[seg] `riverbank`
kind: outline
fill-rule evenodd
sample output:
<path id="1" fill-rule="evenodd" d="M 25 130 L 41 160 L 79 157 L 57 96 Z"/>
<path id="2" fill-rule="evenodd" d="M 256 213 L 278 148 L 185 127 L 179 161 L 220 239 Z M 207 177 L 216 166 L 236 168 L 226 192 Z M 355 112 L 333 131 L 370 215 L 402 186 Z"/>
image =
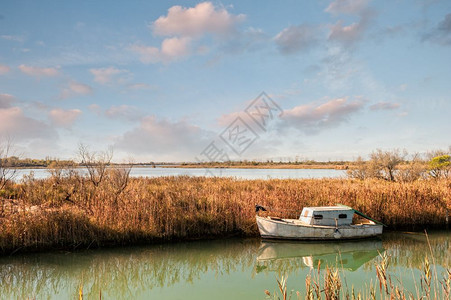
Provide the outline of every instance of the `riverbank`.
<path id="1" fill-rule="evenodd" d="M 214 169 L 221 168 L 244 169 L 324 169 L 347 170 L 351 166 L 352 168 L 353 163 L 343 163 L 337 162 L 304 164 L 305 163 L 272 163 L 274 164 L 266 163 L 242 163 L 228 162 L 226 163 L 220 163 L 192 164 L 186 163 L 175 165 L 160 165 L 160 167 L 167 168 L 216 168 Z"/>
<path id="2" fill-rule="evenodd" d="M 118 170 L 106 173 L 101 181 L 92 181 L 89 177 L 73 174 L 40 180 L 31 178 L 20 183 L 11 184 L 0 192 L 0 250 L 3 254 L 51 249 L 72 249 L 116 245 L 235 236 L 251 237 L 259 235 L 255 222 L 255 204 L 281 210 L 271 213 L 294 218 L 304 206 L 332 205 L 338 203 L 348 205 L 388 225 L 389 230 L 434 228 L 444 228 L 446 224 L 446 211 L 451 209 L 451 180 L 426 180 L 409 183 L 388 182 L 379 180 L 319 179 L 283 180 L 239 180 L 228 178 L 187 177 L 127 178 Z"/>

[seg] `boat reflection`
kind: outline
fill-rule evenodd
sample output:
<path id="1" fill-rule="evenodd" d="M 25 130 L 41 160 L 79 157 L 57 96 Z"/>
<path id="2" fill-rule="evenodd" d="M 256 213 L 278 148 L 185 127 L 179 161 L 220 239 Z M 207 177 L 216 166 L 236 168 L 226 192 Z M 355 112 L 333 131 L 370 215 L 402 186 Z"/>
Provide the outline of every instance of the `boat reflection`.
<path id="1" fill-rule="evenodd" d="M 326 242 L 272 242 L 262 241 L 257 256 L 256 272 L 259 273 L 265 270 L 270 271 L 281 271 L 290 272 L 297 268 L 324 268 L 327 266 L 334 266 L 351 271 L 355 271 L 368 261 L 370 261 L 385 251 L 381 240 L 377 239 L 370 239 L 372 240 L 358 241 Z"/>

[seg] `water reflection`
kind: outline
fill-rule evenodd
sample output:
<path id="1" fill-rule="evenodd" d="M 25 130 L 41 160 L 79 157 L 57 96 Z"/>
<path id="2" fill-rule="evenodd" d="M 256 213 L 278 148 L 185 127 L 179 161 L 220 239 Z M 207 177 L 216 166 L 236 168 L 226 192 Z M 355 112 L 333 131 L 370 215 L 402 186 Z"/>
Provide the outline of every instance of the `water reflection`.
<path id="1" fill-rule="evenodd" d="M 86 251 L 77 253 L 52 253 L 0 258 L 0 295 L 18 299 L 26 297 L 39 298 L 54 298 L 60 296 L 75 298 L 78 292 L 79 285 L 83 285 L 84 293 L 91 297 L 98 296 L 101 290 L 104 296 L 112 296 L 112 298 L 130 298 L 145 291 L 158 287 L 169 287 L 179 282 L 192 283 L 200 278 L 203 273 L 210 272 L 216 277 L 253 265 L 254 252 L 258 249 L 258 240 L 232 240 L 209 242 L 198 242 L 169 245 Z"/>
<path id="2" fill-rule="evenodd" d="M 319 242 L 262 242 L 258 252 L 256 271 L 259 272 L 266 270 L 281 272 L 291 272 L 297 268 L 303 268 L 307 267 L 311 269 L 319 267 L 322 268 L 333 266 L 352 271 L 359 269 L 363 264 L 373 259 L 385 251 L 380 240 L 366 240 L 362 241 Z"/>
<path id="3" fill-rule="evenodd" d="M 57 253 L 33 254 L 0 258 L 0 299 L 49 298 L 76 298 L 79 286 L 83 286 L 84 295 L 88 298 L 99 298 L 100 291 L 103 298 L 112 299 L 132 298 L 137 299 L 159 298 L 164 299 L 180 298 L 189 299 L 230 299 L 239 293 L 240 298 L 253 299 L 264 298 L 263 290 L 274 287 L 276 277 L 286 273 L 293 284 L 292 289 L 302 290 L 306 275 L 321 262 L 321 266 L 342 266 L 349 285 L 359 288 L 375 278 L 374 262 L 379 259 L 377 253 L 385 251 L 391 257 L 390 268 L 400 273 L 399 277 L 404 283 L 412 279 L 411 269 L 418 273 L 422 266 L 425 255 L 430 255 L 429 244 L 424 234 L 410 234 L 391 233 L 383 235 L 382 240 L 370 240 L 354 242 L 330 243 L 274 243 L 262 242 L 258 239 L 239 239 L 182 243 L 163 245 L 85 251 L 74 253 Z M 430 234 L 429 241 L 439 273 L 451 264 L 451 240 L 449 232 Z"/>

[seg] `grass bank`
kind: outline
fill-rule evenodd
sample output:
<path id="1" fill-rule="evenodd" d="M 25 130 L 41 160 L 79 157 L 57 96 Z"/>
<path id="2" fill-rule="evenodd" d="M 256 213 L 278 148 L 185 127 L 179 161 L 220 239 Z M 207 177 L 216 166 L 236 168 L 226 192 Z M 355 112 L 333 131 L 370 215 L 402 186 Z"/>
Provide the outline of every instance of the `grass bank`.
<path id="1" fill-rule="evenodd" d="M 180 240 L 232 236 L 258 236 L 258 231 L 255 222 L 254 204 L 280 209 L 279 215 L 295 217 L 297 213 L 290 210 L 300 210 L 305 206 L 328 205 L 339 203 L 351 206 L 387 224 L 390 229 L 421 229 L 425 227 L 444 227 L 446 223 L 446 211 L 451 209 L 451 179 L 417 181 L 409 183 L 388 182 L 379 180 L 317 179 L 289 180 L 236 180 L 228 178 L 184 177 L 129 178 L 116 169 L 106 171 L 101 180 L 91 180 L 74 172 L 63 175 L 55 172 L 51 178 L 40 180 L 29 177 L 20 183 L 10 184 L 0 191 L 0 252 L 35 251 L 58 248 L 74 248 L 132 244 L 144 242 Z"/>

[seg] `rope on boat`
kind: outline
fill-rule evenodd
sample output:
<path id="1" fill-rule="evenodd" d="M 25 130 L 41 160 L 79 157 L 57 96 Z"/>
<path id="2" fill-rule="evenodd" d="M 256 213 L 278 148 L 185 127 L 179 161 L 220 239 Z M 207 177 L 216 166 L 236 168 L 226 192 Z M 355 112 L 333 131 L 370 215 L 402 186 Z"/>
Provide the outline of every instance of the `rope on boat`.
<path id="1" fill-rule="evenodd" d="M 260 211 L 258 210 L 265 211 L 269 210 L 272 211 L 283 211 L 296 212 L 300 212 L 303 210 L 301 209 L 291 209 L 275 208 L 268 206 L 262 207 L 264 206 L 256 205 L 256 212 Z"/>

